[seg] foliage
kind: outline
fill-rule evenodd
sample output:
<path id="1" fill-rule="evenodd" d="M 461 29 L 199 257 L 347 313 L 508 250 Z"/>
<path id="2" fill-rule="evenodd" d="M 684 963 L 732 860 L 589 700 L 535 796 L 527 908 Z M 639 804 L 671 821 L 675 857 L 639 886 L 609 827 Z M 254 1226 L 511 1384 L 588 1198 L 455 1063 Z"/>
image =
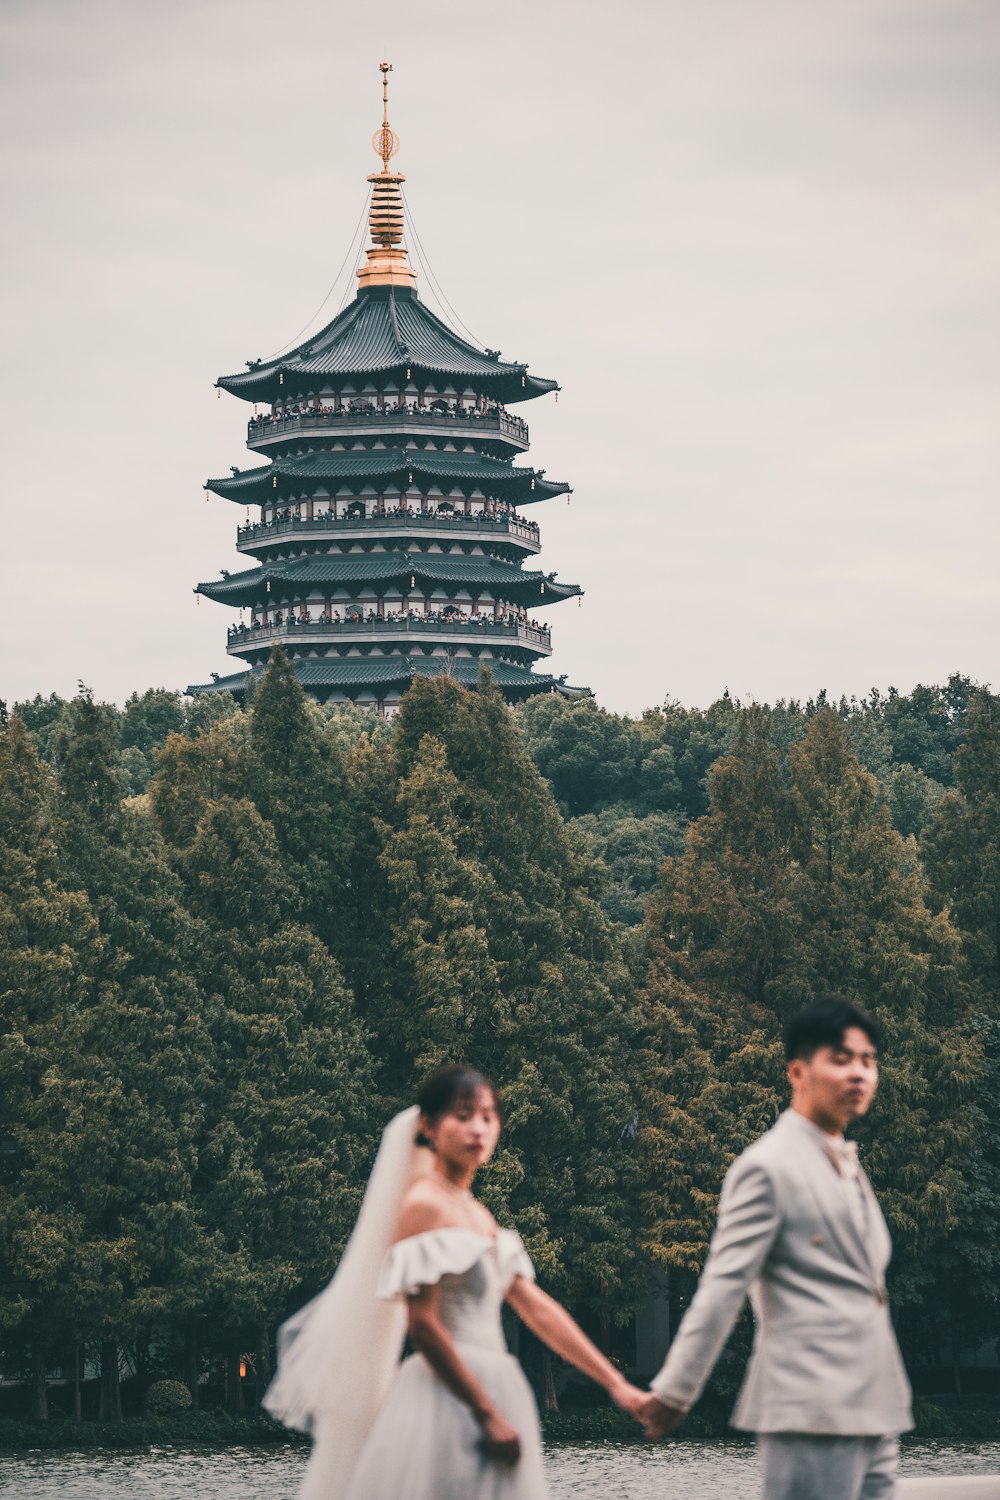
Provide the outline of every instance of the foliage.
<path id="1" fill-rule="evenodd" d="M 164 1415 L 189 1409 L 192 1404 L 192 1395 L 187 1386 L 178 1380 L 164 1379 L 153 1383 L 146 1392 L 145 1407 L 147 1413 L 154 1416 Z"/>
<path id="2" fill-rule="evenodd" d="M 636 1243 L 627 1226 L 636 1219 L 636 1097 L 631 1075 L 633 1021 L 629 1000 L 630 977 L 622 945 L 597 901 L 600 873 L 567 833 L 550 796 L 520 742 L 514 720 L 486 678 L 471 695 L 443 678 L 416 682 L 407 695 L 395 728 L 391 774 L 395 789 L 375 827 L 390 916 L 374 941 L 388 941 L 394 961 L 365 1010 L 379 1052 L 391 1060 L 384 1087 L 405 1100 L 423 1071 L 449 1057 L 466 1056 L 502 1084 L 510 1115 L 506 1144 L 488 1175 L 487 1194 L 498 1214 L 519 1224 L 547 1281 L 573 1297 L 623 1313 L 637 1286 Z"/>
<path id="3" fill-rule="evenodd" d="M 911 1359 L 1000 1332 L 1000 1167 L 994 1125 L 1000 1105 L 1000 700 L 957 675 L 942 688 L 745 708 L 726 694 L 704 711 L 669 702 L 633 721 L 585 701 L 544 694 L 511 713 L 485 676 L 472 694 L 445 677 L 413 684 L 392 727 L 366 710 L 309 704 L 280 651 L 244 708 L 225 693 L 188 703 L 164 688 L 133 695 L 120 711 L 83 688 L 73 700 L 37 695 L 0 722 L 0 1356 L 12 1371 L 34 1370 L 34 1409 L 45 1415 L 44 1371 L 101 1349 L 103 1414 L 118 1414 L 120 1351 L 150 1381 L 180 1377 L 196 1401 L 209 1368 L 237 1412 L 241 1353 L 266 1377 L 275 1325 L 327 1278 L 349 1231 L 381 1126 L 431 1065 L 463 1055 L 503 1085 L 510 1123 L 482 1190 L 493 1209 L 524 1232 L 543 1279 L 598 1327 L 628 1316 L 655 1265 L 676 1306 L 701 1260 L 722 1174 L 734 1153 L 771 1122 L 785 1099 L 779 1028 L 801 1001 L 834 986 L 873 1006 L 886 1028 L 884 1083 L 862 1146 L 897 1236 L 896 1299 Z M 146 1419 L 194 1428 L 208 1413 Z"/>
<path id="4" fill-rule="evenodd" d="M 647 1144 L 657 1171 L 649 1197 L 651 1252 L 681 1270 L 696 1264 L 706 1244 L 718 1181 L 727 1162 L 774 1118 L 782 1098 L 779 1033 L 790 1012 L 813 996 L 833 990 L 855 997 L 874 1011 L 887 1033 L 885 1067 L 874 1128 L 863 1131 L 866 1156 L 902 1254 L 897 1284 L 911 1297 L 918 1296 L 919 1260 L 956 1225 L 961 1186 L 961 1159 L 971 1137 L 967 1105 L 980 1073 L 981 1051 L 968 1029 L 968 991 L 963 979 L 958 934 L 945 916 L 930 909 L 928 887 L 891 820 L 873 777 L 861 768 L 833 711 L 818 711 L 784 760 L 771 743 L 767 713 L 755 708 L 742 714 L 732 752 L 711 770 L 709 813 L 691 827 L 683 856 L 666 862 L 649 918 L 652 967 L 646 997 L 654 1110 Z"/>
<path id="5" fill-rule="evenodd" d="M 618 804 L 599 813 L 586 814 L 570 821 L 569 828 L 586 838 L 591 848 L 607 869 L 608 883 L 601 902 L 612 920 L 632 926 L 642 923 L 646 900 L 655 887 L 662 860 L 680 853 L 683 848 L 687 819 L 677 811 L 651 812 L 642 817 L 632 816 Z"/>

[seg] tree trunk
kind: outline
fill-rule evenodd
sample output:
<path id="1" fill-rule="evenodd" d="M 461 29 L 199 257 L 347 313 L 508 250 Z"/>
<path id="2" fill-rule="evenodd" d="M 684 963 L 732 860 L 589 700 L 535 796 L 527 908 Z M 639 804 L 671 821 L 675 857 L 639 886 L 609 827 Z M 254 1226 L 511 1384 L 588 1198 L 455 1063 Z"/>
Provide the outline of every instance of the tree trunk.
<path id="1" fill-rule="evenodd" d="M 101 1341 L 101 1367 L 99 1420 L 117 1422 L 122 1420 L 119 1356 L 119 1350 L 117 1339 Z"/>
<path id="2" fill-rule="evenodd" d="M 81 1357 L 80 1341 L 76 1340 L 74 1344 L 74 1401 L 73 1405 L 74 1421 L 79 1423 L 82 1419 Z"/>
<path id="3" fill-rule="evenodd" d="M 261 1327 L 258 1341 L 256 1378 L 255 1387 L 255 1411 L 259 1412 L 262 1395 L 270 1382 L 271 1374 L 271 1340 L 268 1326 L 265 1322 Z"/>
<path id="4" fill-rule="evenodd" d="M 37 1336 L 32 1345 L 33 1417 L 38 1420 L 47 1420 L 49 1416 L 46 1385 L 47 1365 L 45 1348 Z"/>
<path id="5" fill-rule="evenodd" d="M 188 1314 L 185 1342 L 185 1361 L 186 1383 L 192 1398 L 192 1410 L 197 1410 L 199 1405 L 200 1352 L 199 1347 L 197 1313 Z"/>
<path id="6" fill-rule="evenodd" d="M 546 1347 L 543 1351 L 543 1408 L 548 1413 L 556 1413 L 559 1409 L 558 1399 L 555 1382 L 554 1364 L 550 1350 Z"/>
<path id="7" fill-rule="evenodd" d="M 950 1323 L 953 1376 L 954 1394 L 963 1395 L 961 1368 L 961 1342 L 960 1321 L 957 1315 L 952 1311 Z"/>

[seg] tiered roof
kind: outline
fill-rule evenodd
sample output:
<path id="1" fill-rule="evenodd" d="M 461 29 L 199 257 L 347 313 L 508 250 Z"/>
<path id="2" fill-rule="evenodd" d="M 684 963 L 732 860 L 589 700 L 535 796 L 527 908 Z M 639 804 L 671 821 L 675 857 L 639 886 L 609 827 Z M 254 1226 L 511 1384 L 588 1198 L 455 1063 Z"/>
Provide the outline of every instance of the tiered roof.
<path id="1" fill-rule="evenodd" d="M 589 696 L 589 689 L 568 686 L 564 678 L 535 673 L 526 667 L 499 659 L 484 661 L 460 657 L 448 658 L 393 654 L 384 656 L 311 658 L 295 661 L 292 669 L 305 690 L 354 691 L 368 687 L 385 691 L 394 687 L 405 688 L 415 677 L 447 675 L 464 686 L 475 687 L 481 670 L 487 670 L 496 684 L 507 696 L 527 697 L 544 690 L 556 690 L 568 696 Z M 259 680 L 265 667 L 257 666 L 247 671 L 213 678 L 210 682 L 191 687 L 191 693 L 233 692 L 241 695 L 251 680 Z"/>
<path id="2" fill-rule="evenodd" d="M 286 459 L 206 482 L 206 488 L 239 504 L 264 503 L 315 488 L 356 484 L 396 484 L 402 492 L 411 484 L 446 489 L 472 487 L 525 505 L 571 491 L 568 483 L 546 480 L 543 472 L 473 453 L 395 448 L 351 449 L 310 454 L 301 458 Z"/>
<path id="3" fill-rule="evenodd" d="M 355 300 L 323 330 L 291 352 L 271 360 L 250 362 L 246 371 L 220 378 L 216 385 L 250 402 L 273 401 L 290 392 L 317 387 L 334 377 L 338 384 L 347 379 L 393 381 L 400 385 L 440 377 L 464 382 L 473 379 L 504 405 L 559 390 L 558 382 L 529 374 L 527 365 L 484 353 L 458 336 L 420 301 L 414 289 L 389 285 L 361 287 Z"/>
<path id="4" fill-rule="evenodd" d="M 312 554 L 285 561 L 277 561 L 197 585 L 197 592 L 216 601 L 245 608 L 263 602 L 269 593 L 274 597 L 307 591 L 310 586 L 355 587 L 399 584 L 405 592 L 415 591 L 418 582 L 427 595 L 440 588 L 491 590 L 504 599 L 524 604 L 551 604 L 582 593 L 577 584 L 557 584 L 554 574 L 527 572 L 513 564 L 485 555 L 432 554 L 393 550 L 381 552 Z"/>

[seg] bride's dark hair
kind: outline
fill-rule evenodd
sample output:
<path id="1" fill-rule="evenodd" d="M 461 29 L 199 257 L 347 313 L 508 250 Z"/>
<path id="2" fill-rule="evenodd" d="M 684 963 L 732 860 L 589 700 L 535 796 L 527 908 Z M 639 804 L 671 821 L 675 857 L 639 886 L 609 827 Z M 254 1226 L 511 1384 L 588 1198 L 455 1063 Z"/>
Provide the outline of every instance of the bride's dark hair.
<path id="1" fill-rule="evenodd" d="M 464 1104 L 472 1104 L 480 1091 L 486 1089 L 491 1095 L 502 1124 L 505 1118 L 503 1107 L 496 1087 L 490 1078 L 466 1064 L 448 1064 L 437 1069 L 424 1080 L 417 1092 L 417 1103 L 421 1114 L 433 1122 Z M 417 1144 L 430 1145 L 425 1137 L 418 1132 Z"/>

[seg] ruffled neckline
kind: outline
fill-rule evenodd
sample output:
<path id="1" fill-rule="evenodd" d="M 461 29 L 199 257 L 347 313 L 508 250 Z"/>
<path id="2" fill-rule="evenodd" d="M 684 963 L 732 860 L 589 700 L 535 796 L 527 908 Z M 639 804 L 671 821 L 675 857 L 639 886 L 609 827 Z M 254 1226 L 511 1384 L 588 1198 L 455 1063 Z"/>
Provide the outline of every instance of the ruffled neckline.
<path id="1" fill-rule="evenodd" d="M 444 1275 L 463 1275 L 490 1251 L 495 1253 L 498 1270 L 508 1287 L 518 1274 L 533 1278 L 533 1268 L 519 1235 L 513 1230 L 501 1228 L 493 1235 L 460 1226 L 447 1226 L 421 1233 L 396 1242 L 387 1251 L 380 1271 L 377 1294 L 380 1299 L 387 1300 L 403 1295 L 413 1295 L 420 1287 L 436 1284 Z"/>

